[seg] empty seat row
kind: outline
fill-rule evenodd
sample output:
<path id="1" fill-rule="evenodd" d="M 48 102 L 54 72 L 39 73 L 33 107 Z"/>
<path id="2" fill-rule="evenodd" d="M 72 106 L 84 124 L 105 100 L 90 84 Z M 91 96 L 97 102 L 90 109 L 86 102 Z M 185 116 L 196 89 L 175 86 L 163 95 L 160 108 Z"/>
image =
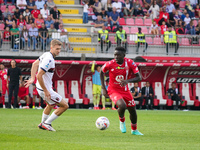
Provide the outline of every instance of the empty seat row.
<path id="1" fill-rule="evenodd" d="M 15 8 L 16 9 L 15 5 L 8 5 L 9 12 L 14 13 Z M 1 8 L 2 13 L 5 12 L 7 5 L 2 5 L 0 6 Z"/>
<path id="2" fill-rule="evenodd" d="M 124 18 L 120 18 L 119 20 L 119 24 L 122 25 L 137 26 L 151 26 L 152 22 L 152 20 L 150 19 L 144 19 L 143 21 L 143 18 L 135 18 L 135 20 L 132 18 L 128 18 L 125 20 Z"/>

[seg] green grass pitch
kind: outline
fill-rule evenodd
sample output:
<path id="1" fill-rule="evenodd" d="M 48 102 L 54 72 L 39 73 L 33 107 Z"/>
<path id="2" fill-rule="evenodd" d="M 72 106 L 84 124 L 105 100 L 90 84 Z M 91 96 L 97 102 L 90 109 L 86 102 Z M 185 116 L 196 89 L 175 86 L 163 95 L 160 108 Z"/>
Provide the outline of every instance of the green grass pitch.
<path id="1" fill-rule="evenodd" d="M 94 110 L 68 109 L 63 115 L 53 122 L 52 126 L 58 131 L 54 132 L 51 132 L 43 130 L 39 130 L 37 127 L 41 120 L 42 110 L 27 110 L 13 109 L 15 110 L 7 109 L 0 109 L 0 150 L 16 150 L 20 149 L 27 150 L 42 150 L 46 149 L 51 150 L 77 150 L 81 149 L 90 150 L 117 150 L 121 149 L 134 150 L 152 150 L 156 149 L 191 150 L 200 149 L 200 111 L 190 111 L 186 112 L 182 111 L 146 111 L 144 110 L 138 111 L 138 130 L 144 134 L 144 136 L 137 136 L 131 135 L 130 122 L 127 110 L 126 113 L 126 121 L 127 133 L 122 134 L 119 129 L 119 123 L 118 116 L 116 111 L 108 110 L 103 111 L 101 110 Z M 110 127 L 106 130 L 102 131 L 97 129 L 95 125 L 95 120 L 101 116 L 106 116 L 110 122 Z"/>

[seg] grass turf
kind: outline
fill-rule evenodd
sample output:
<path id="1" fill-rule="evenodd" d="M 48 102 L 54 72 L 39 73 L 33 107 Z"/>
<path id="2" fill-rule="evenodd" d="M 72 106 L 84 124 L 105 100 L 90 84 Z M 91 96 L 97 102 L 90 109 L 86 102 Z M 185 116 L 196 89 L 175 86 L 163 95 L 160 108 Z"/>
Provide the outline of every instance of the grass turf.
<path id="1" fill-rule="evenodd" d="M 58 150 L 67 149 L 69 150 L 82 149 L 92 150 L 97 149 L 116 149 L 126 149 L 130 150 L 135 149 L 143 149 L 147 150 L 162 149 L 172 149 L 176 150 L 185 149 L 200 149 L 200 111 L 190 111 L 186 112 L 180 111 L 138 111 L 138 128 L 145 136 L 135 136 L 130 134 L 130 121 L 126 110 L 126 119 L 127 133 L 122 134 L 119 129 L 119 123 L 118 116 L 116 111 L 108 110 L 103 111 L 101 110 L 77 110 L 73 109 L 67 110 L 63 115 L 53 122 L 53 127 L 58 131 L 52 132 L 37 129 L 37 125 L 40 123 L 41 119 L 42 110 L 38 110 L 0 109 L 0 150 L 9 149 L 29 149 L 27 150 L 36 149 L 60 149 Z M 110 122 L 110 127 L 106 130 L 102 131 L 97 129 L 95 126 L 95 120 L 101 116 L 106 116 Z"/>

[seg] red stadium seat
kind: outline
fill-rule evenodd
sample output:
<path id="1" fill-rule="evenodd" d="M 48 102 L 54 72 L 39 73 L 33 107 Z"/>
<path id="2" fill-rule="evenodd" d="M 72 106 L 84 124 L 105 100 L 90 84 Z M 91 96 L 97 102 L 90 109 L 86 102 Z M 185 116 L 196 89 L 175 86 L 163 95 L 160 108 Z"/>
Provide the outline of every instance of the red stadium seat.
<path id="1" fill-rule="evenodd" d="M 185 102 L 185 103 L 181 105 L 183 106 L 187 105 L 194 106 L 199 106 L 199 101 L 197 100 L 193 100 L 192 91 L 191 84 L 189 83 L 180 83 L 180 92 L 182 96 L 182 100 L 186 101 Z"/>
<path id="2" fill-rule="evenodd" d="M 197 20 L 193 20 L 194 26 L 196 27 L 198 23 Z"/>
<path id="3" fill-rule="evenodd" d="M 126 25 L 125 20 L 124 18 L 120 18 L 119 21 L 119 25 Z"/>
<path id="4" fill-rule="evenodd" d="M 159 104 L 160 105 L 167 105 L 167 100 L 164 98 L 166 98 L 164 90 L 164 87 L 162 83 L 160 82 L 155 82 L 152 84 L 152 88 L 153 86 L 155 96 L 157 96 L 157 99 L 154 99 L 154 106 L 158 106 L 158 102 Z"/>
<path id="5" fill-rule="evenodd" d="M 143 26 L 144 24 L 143 23 L 143 19 L 139 18 L 136 18 L 135 21 L 135 25 L 139 26 Z"/>
<path id="6" fill-rule="evenodd" d="M 126 32 L 128 35 L 130 32 L 129 27 L 123 27 L 123 28 Z"/>
<path id="7" fill-rule="evenodd" d="M 27 29 L 29 30 L 31 28 L 31 24 L 26 24 Z"/>
<path id="8" fill-rule="evenodd" d="M 128 44 L 133 44 L 131 45 L 135 44 L 135 41 L 131 40 L 130 41 L 130 36 L 128 36 L 127 39 Z"/>
<path id="9" fill-rule="evenodd" d="M 147 27 L 142 27 L 141 29 L 142 33 L 147 34 L 149 34 Z"/>
<path id="10" fill-rule="evenodd" d="M 147 26 L 151 26 L 152 22 L 152 20 L 150 19 L 144 19 L 144 25 Z"/>
<path id="11" fill-rule="evenodd" d="M 109 40 L 110 40 L 112 44 L 116 44 L 115 40 L 115 36 L 109 36 Z"/>
<path id="12" fill-rule="evenodd" d="M 187 1 L 180 1 L 179 4 L 180 9 L 181 8 L 185 8 L 186 2 Z"/>
<path id="13" fill-rule="evenodd" d="M 67 90 L 67 86 L 65 81 L 63 80 L 58 80 L 56 81 L 55 82 L 55 88 L 58 93 L 59 94 L 63 97 L 62 98 L 68 102 L 69 100 Z"/>
<path id="14" fill-rule="evenodd" d="M 5 25 L 4 24 L 0 24 L 0 30 L 4 30 Z"/>
<path id="15" fill-rule="evenodd" d="M 131 27 L 131 33 L 134 34 L 138 32 L 138 28 L 136 27 Z"/>
<path id="16" fill-rule="evenodd" d="M 155 38 L 154 39 L 154 44 L 157 45 L 162 45 L 161 40 L 162 39 L 157 37 Z"/>
<path id="17" fill-rule="evenodd" d="M 120 2 L 125 3 L 125 1 L 123 0 L 117 0 Z"/>
<path id="18" fill-rule="evenodd" d="M 70 97 L 74 98 L 75 99 L 75 103 L 78 104 L 89 104 L 89 99 L 84 97 L 83 94 L 81 92 L 81 88 L 80 83 L 76 80 L 73 80 L 69 81 L 69 91 Z"/>
<path id="19" fill-rule="evenodd" d="M 126 20 L 126 24 L 130 26 L 134 26 L 135 25 L 134 20 L 133 18 L 127 18 Z"/>
<path id="20" fill-rule="evenodd" d="M 145 39 L 148 44 L 150 45 L 154 44 L 153 43 L 152 37 L 146 37 Z"/>
<path id="21" fill-rule="evenodd" d="M 94 15 L 93 8 L 90 7 L 88 11 L 89 11 L 88 14 L 89 15 Z"/>
<path id="22" fill-rule="evenodd" d="M 91 104 L 93 101 L 93 86 L 92 81 L 86 80 L 84 80 L 83 85 L 83 94 L 86 95 L 87 95 L 87 97 L 90 101 Z"/>
<path id="23" fill-rule="evenodd" d="M 181 45 L 186 46 L 190 46 L 190 43 L 188 38 L 182 38 L 181 41 Z"/>
<path id="24" fill-rule="evenodd" d="M 0 6 L 2 13 L 5 12 L 6 8 L 6 5 L 2 5 Z"/>
<path id="25" fill-rule="evenodd" d="M 15 5 L 9 5 L 8 8 L 11 13 L 14 13 L 15 8 L 16 9 Z"/>
<path id="26" fill-rule="evenodd" d="M 140 5 L 143 7 L 144 6 L 142 0 L 139 0 Z"/>

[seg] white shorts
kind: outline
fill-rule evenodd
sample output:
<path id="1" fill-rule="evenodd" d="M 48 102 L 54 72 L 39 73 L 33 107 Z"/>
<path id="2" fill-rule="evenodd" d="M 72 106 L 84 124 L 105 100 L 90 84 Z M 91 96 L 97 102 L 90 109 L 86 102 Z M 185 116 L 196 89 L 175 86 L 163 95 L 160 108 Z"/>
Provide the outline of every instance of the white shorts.
<path id="1" fill-rule="evenodd" d="M 38 95 L 39 93 L 40 97 L 44 98 L 42 99 L 44 100 L 50 105 L 55 105 L 56 103 L 60 103 L 62 99 L 62 98 L 57 92 L 53 91 L 53 89 L 49 91 L 51 96 L 51 100 L 50 101 L 46 101 L 45 99 L 45 95 L 43 90 L 38 88 L 37 87 Z"/>

